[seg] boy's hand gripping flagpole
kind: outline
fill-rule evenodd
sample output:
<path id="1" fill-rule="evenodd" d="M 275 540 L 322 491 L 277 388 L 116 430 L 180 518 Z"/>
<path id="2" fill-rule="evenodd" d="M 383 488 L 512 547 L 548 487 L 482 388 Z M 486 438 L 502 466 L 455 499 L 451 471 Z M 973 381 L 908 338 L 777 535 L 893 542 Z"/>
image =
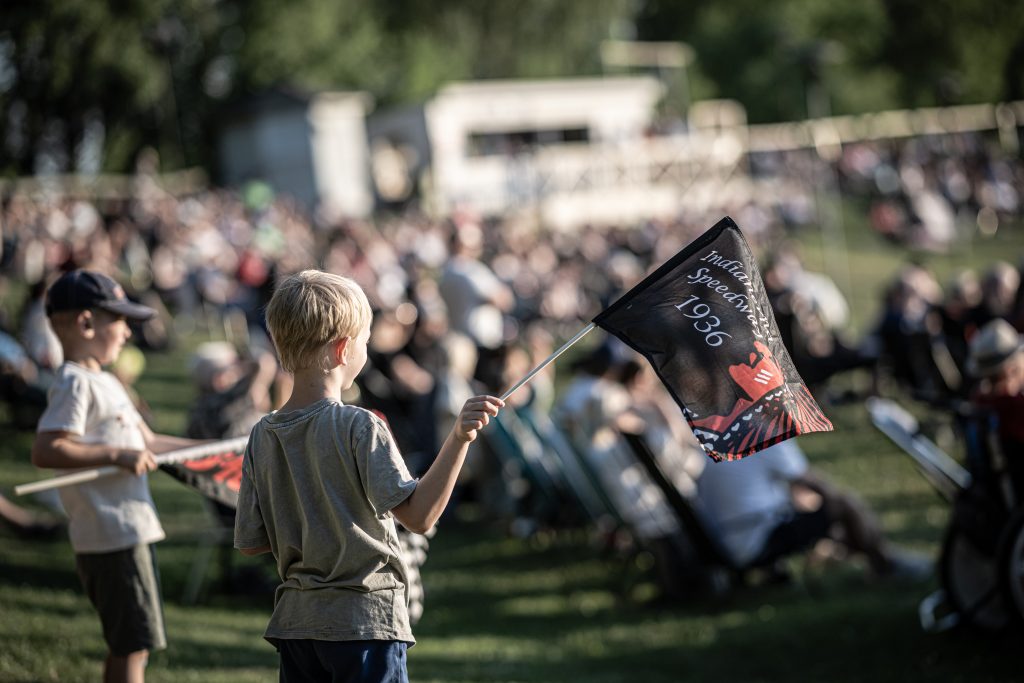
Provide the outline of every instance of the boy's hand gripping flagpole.
<path id="1" fill-rule="evenodd" d="M 527 382 L 597 326 L 593 323 L 590 323 L 536 367 L 500 397 L 502 401 L 507 400 L 511 394 Z"/>
<path id="2" fill-rule="evenodd" d="M 92 481 L 110 476 L 127 470 L 115 465 L 88 469 L 17 486 L 13 489 L 16 495 L 23 495 Z M 238 450 L 245 447 L 249 436 L 201 444 L 196 446 L 171 451 L 155 456 L 156 465 L 170 464 Z"/>

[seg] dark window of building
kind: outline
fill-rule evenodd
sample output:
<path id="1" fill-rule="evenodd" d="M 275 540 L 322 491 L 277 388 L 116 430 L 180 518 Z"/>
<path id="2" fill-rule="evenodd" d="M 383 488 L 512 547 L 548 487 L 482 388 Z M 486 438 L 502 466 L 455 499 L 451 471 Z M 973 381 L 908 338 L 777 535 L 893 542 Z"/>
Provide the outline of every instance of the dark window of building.
<path id="1" fill-rule="evenodd" d="M 537 147 L 570 143 L 584 143 L 590 140 L 589 130 L 584 127 L 575 128 L 471 133 L 468 140 L 468 156 L 479 156 L 510 155 L 524 152 Z"/>

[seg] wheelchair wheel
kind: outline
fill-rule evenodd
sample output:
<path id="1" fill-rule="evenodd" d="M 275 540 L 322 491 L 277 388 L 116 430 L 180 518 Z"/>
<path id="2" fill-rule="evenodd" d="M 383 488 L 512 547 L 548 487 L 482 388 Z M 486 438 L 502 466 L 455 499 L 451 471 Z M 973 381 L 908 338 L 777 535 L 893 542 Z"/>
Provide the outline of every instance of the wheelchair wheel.
<path id="1" fill-rule="evenodd" d="M 1024 509 L 1020 509 L 1012 516 L 1004 529 L 1000 555 L 1000 561 L 1004 590 L 1015 621 L 1019 623 L 1024 622 Z"/>
<path id="2" fill-rule="evenodd" d="M 967 533 L 953 525 L 947 535 L 940 560 L 940 574 L 942 583 L 951 606 L 959 616 L 960 623 L 973 625 L 989 631 L 998 631 L 1008 626 L 1012 617 L 1004 591 L 998 557 L 979 548 Z"/>

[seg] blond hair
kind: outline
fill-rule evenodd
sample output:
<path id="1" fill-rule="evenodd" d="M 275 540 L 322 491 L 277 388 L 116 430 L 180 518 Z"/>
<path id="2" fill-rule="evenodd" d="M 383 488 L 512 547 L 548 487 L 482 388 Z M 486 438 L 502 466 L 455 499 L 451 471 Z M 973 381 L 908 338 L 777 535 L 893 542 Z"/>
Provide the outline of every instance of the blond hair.
<path id="1" fill-rule="evenodd" d="M 326 372 L 330 368 L 326 345 L 347 337 L 355 337 L 370 325 L 372 318 L 371 307 L 363 290 L 351 279 L 317 270 L 304 270 L 287 278 L 278 285 L 266 309 L 267 325 L 283 368 L 289 372 L 315 367 Z"/>

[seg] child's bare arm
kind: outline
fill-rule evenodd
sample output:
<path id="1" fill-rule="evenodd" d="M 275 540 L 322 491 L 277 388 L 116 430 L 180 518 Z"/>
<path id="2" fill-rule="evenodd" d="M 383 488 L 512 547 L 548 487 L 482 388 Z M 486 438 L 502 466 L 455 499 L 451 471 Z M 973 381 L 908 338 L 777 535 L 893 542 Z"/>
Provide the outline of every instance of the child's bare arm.
<path id="1" fill-rule="evenodd" d="M 412 494 L 391 511 L 406 528 L 416 533 L 425 533 L 435 524 L 449 501 L 454 486 L 465 459 L 469 444 L 475 440 L 480 429 L 487 425 L 491 417 L 497 415 L 504 402 L 498 398 L 486 395 L 473 397 L 466 402 L 452 430 L 431 466 L 421 479 Z"/>
<path id="2" fill-rule="evenodd" d="M 208 442 L 210 440 L 199 440 L 186 438 L 164 434 L 154 433 L 148 426 L 143 423 L 140 426 L 148 448 L 155 453 L 163 453 L 190 447 L 202 443 Z"/>
<path id="3" fill-rule="evenodd" d="M 96 467 L 108 465 L 116 465 L 138 474 L 156 469 L 156 462 L 152 452 L 147 449 L 139 450 L 118 448 L 103 444 L 88 444 L 78 441 L 75 435 L 65 431 L 54 431 L 37 433 L 32 450 L 31 459 L 34 466 L 46 468 L 65 468 Z"/>

